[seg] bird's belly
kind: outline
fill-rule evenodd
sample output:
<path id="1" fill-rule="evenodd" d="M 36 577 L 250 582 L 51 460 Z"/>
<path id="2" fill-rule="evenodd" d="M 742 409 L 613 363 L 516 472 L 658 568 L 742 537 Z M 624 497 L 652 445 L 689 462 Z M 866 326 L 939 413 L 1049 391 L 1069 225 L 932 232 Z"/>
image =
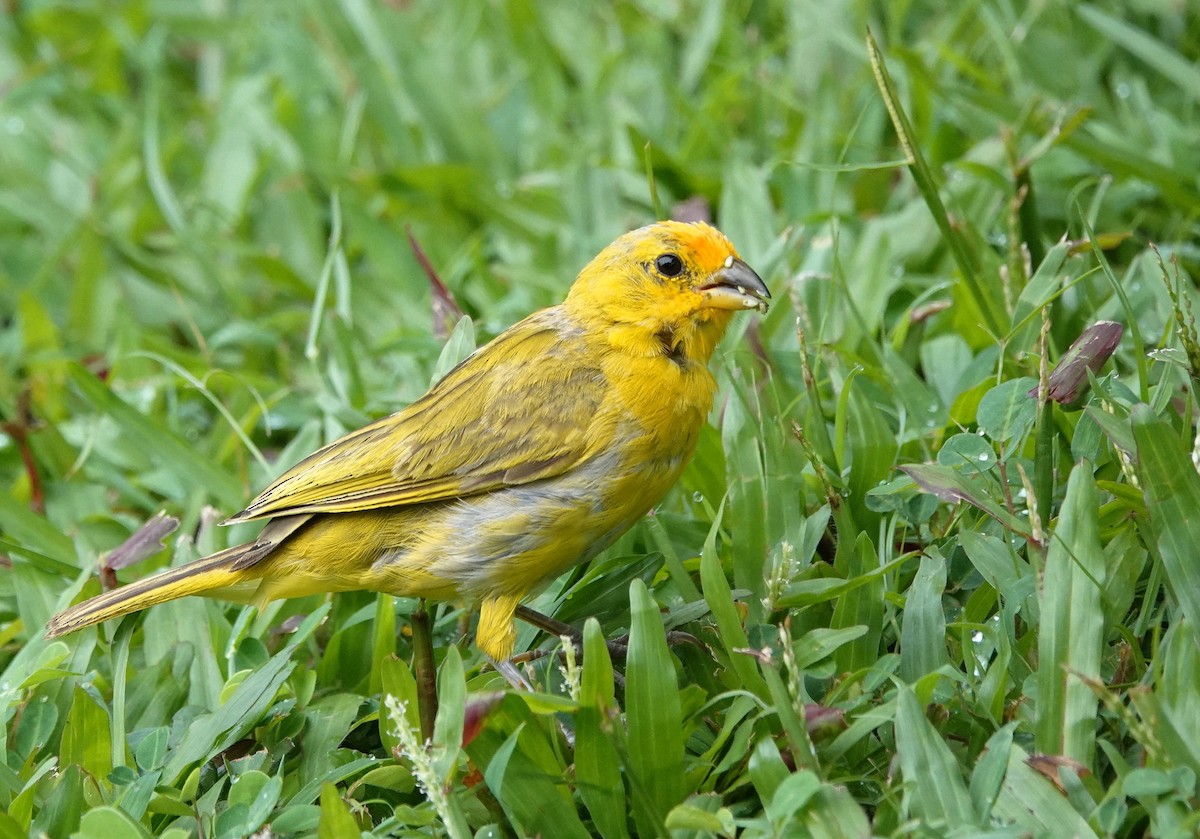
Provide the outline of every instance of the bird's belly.
<path id="1" fill-rule="evenodd" d="M 412 542 L 383 553 L 374 565 L 374 573 L 391 582 L 379 587 L 396 592 L 446 597 L 442 589 L 449 582 L 454 594 L 472 599 L 501 595 L 525 595 L 572 566 L 592 558 L 632 526 L 673 485 L 686 460 L 687 451 L 676 457 L 661 457 L 646 466 L 626 468 L 630 459 L 607 453 L 570 471 L 567 475 L 471 497 L 445 505 L 425 523 L 421 534 Z"/>

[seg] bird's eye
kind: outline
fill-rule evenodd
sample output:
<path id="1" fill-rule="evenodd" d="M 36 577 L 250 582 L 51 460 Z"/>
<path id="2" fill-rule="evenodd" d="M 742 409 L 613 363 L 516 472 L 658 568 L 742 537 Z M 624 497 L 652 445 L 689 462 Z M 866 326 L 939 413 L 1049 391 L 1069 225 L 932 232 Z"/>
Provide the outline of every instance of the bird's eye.
<path id="1" fill-rule="evenodd" d="M 684 268 L 682 260 L 677 255 L 670 253 L 666 253 L 657 257 L 655 261 L 655 266 L 659 273 L 666 277 L 675 277 L 681 274 Z"/>

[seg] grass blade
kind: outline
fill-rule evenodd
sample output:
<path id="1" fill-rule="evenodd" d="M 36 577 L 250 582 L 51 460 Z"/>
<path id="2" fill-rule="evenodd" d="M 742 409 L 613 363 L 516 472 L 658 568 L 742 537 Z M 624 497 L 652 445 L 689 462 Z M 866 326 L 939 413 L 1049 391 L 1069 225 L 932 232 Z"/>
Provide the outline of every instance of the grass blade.
<path id="1" fill-rule="evenodd" d="M 1070 836 L 1079 839 L 1097 839 L 1097 834 L 1054 785 L 1029 764 L 1030 755 L 1015 744 L 1011 749 L 1006 773 L 993 810 L 993 818 L 1011 822 L 1034 836 Z"/>
<path id="2" fill-rule="evenodd" d="M 875 79 L 907 159 L 909 169 L 959 269 L 967 288 L 980 312 L 988 329 L 994 337 L 1004 334 L 997 306 L 984 288 L 976 260 L 965 237 L 950 220 L 931 169 L 916 142 L 911 124 L 903 108 L 873 34 L 868 29 L 867 38 L 868 55 Z"/>
<path id="3" fill-rule="evenodd" d="M 609 714 L 615 710 L 613 671 L 608 649 L 598 622 L 590 618 L 584 626 L 584 658 L 579 711 L 575 714 L 575 774 L 579 792 L 598 831 L 604 839 L 628 839 L 626 804 L 618 751 L 614 743 L 618 731 Z"/>
<path id="4" fill-rule="evenodd" d="M 911 683 L 947 663 L 946 622 L 942 601 L 947 576 L 945 559 L 935 547 L 930 547 L 922 557 L 916 576 L 907 593 L 901 635 L 901 658 L 900 677 Z"/>
<path id="5" fill-rule="evenodd" d="M 222 706 L 194 720 L 164 771 L 164 780 L 173 781 L 192 764 L 228 747 L 238 740 L 257 723 L 295 666 L 292 656 L 324 620 L 329 611 L 329 605 L 325 604 L 309 615 L 289 640 L 288 644 L 265 664 L 241 682 Z"/>
<path id="6" fill-rule="evenodd" d="M 155 463 L 168 464 L 177 472 L 187 474 L 192 483 L 201 485 L 231 509 L 237 509 L 244 500 L 245 493 L 239 483 L 210 458 L 205 456 L 175 433 L 156 423 L 121 399 L 111 389 L 81 366 L 75 365 L 69 369 L 70 381 L 95 411 L 113 419 L 131 439 L 137 439 L 149 458 Z"/>
<path id="7" fill-rule="evenodd" d="M 643 836 L 659 835 L 665 832 L 664 821 L 670 810 L 684 799 L 682 717 L 674 663 L 667 646 L 659 609 L 641 580 L 636 578 L 630 585 L 631 617 L 632 621 L 626 671 L 626 704 L 631 782 L 643 787 L 650 812 L 638 811 L 639 834 Z"/>
<path id="8" fill-rule="evenodd" d="M 973 805 L 958 762 L 939 733 L 930 723 L 912 690 L 904 685 L 899 691 L 895 722 L 895 734 L 901 769 L 909 789 L 915 812 L 924 820 L 944 835 L 957 828 L 975 825 L 976 821 Z"/>
<path id="9" fill-rule="evenodd" d="M 753 692 L 765 701 L 769 695 L 769 690 L 751 657 L 735 651 L 749 647 L 749 642 L 737 610 L 730 587 L 717 555 L 715 543 L 724 506 L 718 512 L 701 553 L 701 582 L 705 600 L 715 619 L 725 655 L 741 686 Z"/>
<path id="10" fill-rule="evenodd" d="M 1147 406 L 1136 406 L 1132 413 L 1132 427 L 1137 449 L 1138 473 L 1150 517 L 1151 533 L 1161 565 L 1182 612 L 1193 626 L 1200 626 L 1200 563 L 1196 563 L 1196 547 L 1200 542 L 1200 520 L 1195 516 L 1200 507 L 1200 477 L 1181 444 L 1177 433 L 1165 422 L 1155 417 Z"/>
<path id="11" fill-rule="evenodd" d="M 1083 461 L 1074 467 L 1068 480 L 1065 499 L 1047 551 L 1041 596 L 1041 620 L 1038 644 L 1038 714 L 1034 737 L 1039 752 L 1066 756 L 1090 767 L 1094 758 L 1097 700 L 1093 692 L 1075 674 L 1099 679 L 1104 628 L 1101 594 L 1105 571 L 1099 533 L 1097 492 L 1090 463 Z"/>
<path id="12" fill-rule="evenodd" d="M 1135 26 L 1111 15 L 1094 6 L 1081 4 L 1073 9 L 1079 16 L 1109 41 L 1127 50 L 1185 91 L 1193 99 L 1200 98 L 1200 69 L 1163 42 Z"/>

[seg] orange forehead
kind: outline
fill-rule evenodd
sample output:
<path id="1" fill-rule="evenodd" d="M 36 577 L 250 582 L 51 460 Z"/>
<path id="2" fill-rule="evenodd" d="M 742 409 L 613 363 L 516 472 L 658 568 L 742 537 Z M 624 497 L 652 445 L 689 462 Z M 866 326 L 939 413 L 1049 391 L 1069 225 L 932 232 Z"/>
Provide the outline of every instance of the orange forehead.
<path id="1" fill-rule="evenodd" d="M 667 221 L 658 223 L 636 232 L 644 234 L 638 250 L 668 249 L 679 251 L 681 256 L 703 272 L 714 272 L 723 266 L 730 256 L 736 256 L 736 252 L 729 240 L 717 229 L 703 222 L 690 223 Z"/>
<path id="2" fill-rule="evenodd" d="M 695 262 L 703 271 L 715 271 L 721 267 L 731 255 L 736 255 L 733 246 L 721 232 L 705 223 L 685 224 L 679 236 L 680 244 L 692 254 Z"/>

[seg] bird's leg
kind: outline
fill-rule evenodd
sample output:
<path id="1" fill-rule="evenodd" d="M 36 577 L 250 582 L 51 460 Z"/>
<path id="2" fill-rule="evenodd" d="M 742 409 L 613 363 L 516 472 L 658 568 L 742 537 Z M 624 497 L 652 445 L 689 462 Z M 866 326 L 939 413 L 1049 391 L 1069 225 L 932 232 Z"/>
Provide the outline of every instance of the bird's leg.
<path id="1" fill-rule="evenodd" d="M 577 650 L 582 651 L 582 633 L 570 625 L 522 605 L 518 605 L 515 610 L 516 617 L 556 638 L 565 636 L 571 639 Z M 688 632 L 670 631 L 667 635 L 667 642 L 672 645 L 690 643 L 703 648 L 704 644 Z M 628 634 L 620 638 L 606 641 L 611 656 L 618 659 L 624 659 L 628 648 Z"/>
<path id="2" fill-rule="evenodd" d="M 518 690 L 527 691 L 533 691 L 533 687 L 528 680 L 517 668 L 513 660 L 510 659 L 497 661 L 489 656 L 488 660 L 496 671 L 503 676 L 510 686 Z"/>
<path id="3" fill-rule="evenodd" d="M 418 708 L 422 740 L 426 742 L 432 740 L 437 712 L 437 702 L 436 673 L 432 642 L 431 622 L 425 599 L 420 598 L 416 609 L 411 616 L 414 676 L 417 688 Z"/>
<path id="4" fill-rule="evenodd" d="M 582 633 L 570 625 L 537 611 L 523 605 L 518 605 L 515 610 L 515 616 L 525 622 L 541 630 L 552 637 L 559 638 L 563 636 L 570 637 L 577 647 L 582 647 Z"/>

